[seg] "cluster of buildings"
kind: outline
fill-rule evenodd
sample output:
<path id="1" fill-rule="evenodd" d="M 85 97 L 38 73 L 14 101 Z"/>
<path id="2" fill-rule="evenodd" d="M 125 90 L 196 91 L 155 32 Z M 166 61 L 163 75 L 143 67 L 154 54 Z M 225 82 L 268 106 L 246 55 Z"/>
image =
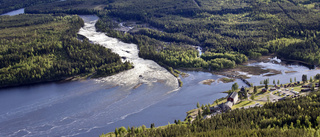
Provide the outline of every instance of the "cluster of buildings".
<path id="1" fill-rule="evenodd" d="M 227 101 L 228 102 L 220 104 L 211 108 L 210 109 L 211 113 L 219 112 L 223 112 L 229 110 L 231 110 L 232 106 L 236 104 L 237 103 L 239 98 L 238 99 L 238 94 L 237 92 L 233 92 L 228 96 Z"/>

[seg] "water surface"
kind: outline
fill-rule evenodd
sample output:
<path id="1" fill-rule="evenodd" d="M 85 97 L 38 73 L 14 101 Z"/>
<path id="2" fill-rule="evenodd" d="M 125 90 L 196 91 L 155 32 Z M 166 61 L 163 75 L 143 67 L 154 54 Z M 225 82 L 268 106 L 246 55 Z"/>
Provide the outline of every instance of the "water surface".
<path id="1" fill-rule="evenodd" d="M 22 8 L 17 10 L 16 10 L 2 14 L 0 16 L 5 15 L 14 16 L 15 15 L 24 14 L 24 8 Z"/>

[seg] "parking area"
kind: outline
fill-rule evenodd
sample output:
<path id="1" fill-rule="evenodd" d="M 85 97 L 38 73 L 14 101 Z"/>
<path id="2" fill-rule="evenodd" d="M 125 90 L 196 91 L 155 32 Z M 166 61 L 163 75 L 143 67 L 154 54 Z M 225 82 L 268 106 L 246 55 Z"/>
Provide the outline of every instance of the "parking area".
<path id="1" fill-rule="evenodd" d="M 271 92 L 272 95 L 275 95 L 281 97 L 295 97 L 299 95 L 300 94 L 299 92 L 294 90 L 294 88 L 281 88 L 277 90 Z"/>

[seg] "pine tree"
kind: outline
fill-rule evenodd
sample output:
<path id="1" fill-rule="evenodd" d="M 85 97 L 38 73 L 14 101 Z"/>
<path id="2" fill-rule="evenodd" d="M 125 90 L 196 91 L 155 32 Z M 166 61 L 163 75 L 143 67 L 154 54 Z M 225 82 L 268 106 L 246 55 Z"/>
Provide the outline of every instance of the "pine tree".
<path id="1" fill-rule="evenodd" d="M 114 132 L 116 136 L 117 137 L 119 133 L 117 127 Z"/>
<path id="2" fill-rule="evenodd" d="M 274 79 L 273 82 L 274 86 L 276 84 Z"/>
<path id="3" fill-rule="evenodd" d="M 253 91 L 255 95 L 257 92 L 257 88 L 258 87 L 254 86 L 254 91 Z"/>

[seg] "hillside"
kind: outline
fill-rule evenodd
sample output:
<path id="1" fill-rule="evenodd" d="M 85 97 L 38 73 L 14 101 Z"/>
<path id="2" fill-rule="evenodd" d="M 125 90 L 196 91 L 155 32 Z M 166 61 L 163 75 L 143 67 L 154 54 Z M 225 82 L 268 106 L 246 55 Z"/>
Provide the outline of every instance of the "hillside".
<path id="1" fill-rule="evenodd" d="M 76 35 L 83 23 L 82 19 L 77 16 L 63 16 L 41 15 L 27 15 L 7 16 L 0 16 L 0 70 L 0 87 L 37 83 L 39 82 L 60 80 L 81 74 L 83 76 L 94 73 L 98 76 L 105 75 L 109 75 L 131 68 L 131 64 L 127 62 L 123 63 L 118 55 L 101 46 L 92 44 L 87 40 L 78 40 Z"/>
<path id="2" fill-rule="evenodd" d="M 273 53 L 285 59 L 299 60 L 311 65 L 315 65 L 320 64 L 319 45 L 319 31 L 320 25 L 319 2 L 307 0 L 278 0 L 270 1 L 262 0 L 258 1 L 252 0 L 238 0 L 230 1 L 216 0 L 212 1 L 202 0 L 153 1 L 139 0 L 96 1 L 80 0 L 71 0 L 62 2 L 55 2 L 48 4 L 37 5 L 27 8 L 25 12 L 34 13 L 59 13 L 98 14 L 101 19 L 96 25 L 100 31 L 105 31 L 109 36 L 116 37 L 126 42 L 132 42 L 138 44 L 140 51 L 139 55 L 144 58 L 155 60 L 159 64 L 176 68 L 201 68 L 207 70 L 218 70 L 226 68 L 232 68 L 239 64 L 246 62 L 247 58 L 254 59 L 264 55 Z M 119 23 L 123 23 L 126 27 L 134 27 L 126 33 L 114 30 L 120 27 Z M 193 46 L 201 46 L 205 53 L 199 58 L 196 50 Z"/>

